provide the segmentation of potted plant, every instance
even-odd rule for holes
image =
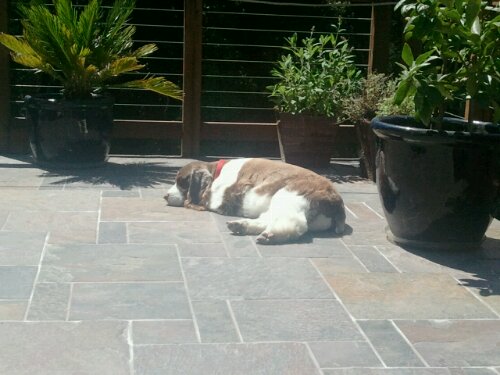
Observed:
[[[361,176],[376,182],[376,167],[375,163],[376,149],[376,137],[370,126],[370,121],[376,116],[385,116],[399,114],[405,114],[410,115],[414,113],[414,106],[410,97],[406,98],[401,105],[394,105],[393,100],[397,84],[397,80],[390,77],[382,73],[369,73],[366,78],[362,78],[359,89],[352,94],[352,96],[346,98],[343,103],[343,114],[346,119],[350,123],[354,124],[360,148],[360,162]]]
[[[99,164],[107,160],[109,149],[109,141],[113,120],[112,109],[114,100],[103,92],[110,87],[130,87],[150,90],[177,99],[182,99],[182,92],[176,85],[162,77],[149,76],[138,80],[131,80],[127,73],[138,71],[144,67],[138,60],[158,50],[155,44],[148,44],[136,49],[132,49],[135,27],[127,23],[135,6],[134,0],[116,0],[111,7],[103,7],[100,0],[92,0],[82,8],[75,7],[70,0],[54,0],[50,6],[36,0],[27,5],[20,4],[19,8],[22,20],[23,34],[18,37],[4,33],[0,34],[0,43],[11,50],[12,59],[17,63],[47,74],[64,86],[61,93],[28,97],[26,101],[27,116],[32,125],[30,144],[35,161],[54,166],[77,165],[85,166]]]
[[[354,56],[347,40],[341,36],[342,30],[339,25],[333,25],[334,32],[326,35],[314,36],[313,30],[309,36],[299,40],[297,34],[285,39],[287,44],[284,48],[285,52],[270,73],[279,80],[273,85],[268,87],[271,99],[275,102],[279,115],[277,127],[281,158],[286,162],[308,167],[324,167],[329,165],[334,135],[337,128],[336,120],[342,111],[342,99],[356,88],[361,77],[361,72],[354,63]]]
[[[497,122],[500,117],[500,50],[497,43],[500,38],[500,8],[491,6],[478,0],[400,0],[396,6],[406,18],[405,36],[407,40],[416,40],[412,46],[405,44],[402,51],[403,69],[395,97],[396,104],[413,95],[416,113],[414,117],[397,116],[377,118],[372,121],[372,127],[380,140],[377,158],[377,184],[390,230],[389,238],[398,244],[434,248],[474,248],[479,246],[490,223],[499,199],[500,173],[500,128]],[[466,120],[454,119],[444,116],[450,108],[459,107],[468,100],[470,109]],[[479,114],[488,114],[493,122],[479,122]]]

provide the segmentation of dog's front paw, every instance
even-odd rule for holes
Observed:
[[[226,223],[229,230],[235,234],[242,235],[246,234],[247,230],[247,226],[245,221],[240,220],[236,220],[238,221],[229,221]]]

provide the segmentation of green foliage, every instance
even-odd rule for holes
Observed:
[[[62,83],[64,96],[69,99],[88,98],[95,92],[117,84],[117,77],[141,69],[145,66],[139,63],[139,59],[156,51],[157,47],[153,44],[145,45],[137,49],[132,49],[135,26],[127,24],[135,5],[135,0],[116,0],[110,9],[102,8],[100,0],[91,0],[82,10],[77,10],[70,0],[53,0],[52,6],[33,0],[28,6],[21,4],[19,7],[22,18],[23,34],[20,38],[0,32],[0,43],[10,49],[13,60],[38,72],[44,72]],[[122,87],[138,87],[154,91],[173,98],[182,99],[182,92],[176,85],[160,77],[151,77],[138,80],[127,81],[118,83]]]
[[[286,38],[287,46],[283,47],[288,53],[283,55],[271,72],[273,76],[278,78],[278,82],[274,85],[268,87],[270,97],[276,104],[278,110],[295,114],[304,113],[340,118],[342,109],[342,99],[357,89],[361,77],[361,73],[354,64],[354,56],[347,40],[339,36],[342,31],[339,26],[333,26],[335,30],[331,34],[314,37],[313,33],[299,42],[296,33],[291,38]]]
[[[386,97],[381,100],[379,104],[376,112],[376,116],[385,116],[402,115],[415,116],[415,106],[413,98],[409,96],[404,99],[401,103],[397,104],[395,103],[394,98],[397,86],[397,80],[392,80],[388,83],[391,87],[390,91],[394,94],[391,96]]]
[[[357,123],[365,119],[369,120],[378,115],[414,115],[414,107],[411,98],[406,98],[399,106],[393,103],[397,85],[397,80],[391,78],[381,73],[370,74],[361,80],[359,89],[349,97],[343,101],[343,113],[345,117],[354,123]]]
[[[452,101],[464,101],[468,99],[480,108],[492,108],[494,112],[494,121],[500,121],[500,50],[499,46],[500,34],[500,6],[492,7],[479,0],[400,0],[396,6],[406,18],[405,37],[407,41],[417,41],[413,45],[423,52],[414,57],[415,50],[406,43],[402,52],[403,70],[394,101],[399,104],[409,97],[413,97],[416,109],[416,117],[426,125],[431,125],[431,118],[437,115],[440,119],[444,114],[446,108]]]

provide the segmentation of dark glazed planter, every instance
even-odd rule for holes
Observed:
[[[460,120],[446,119],[443,131],[424,129],[409,117],[394,116],[372,119],[372,127],[379,139],[379,145],[377,153],[377,186],[390,231],[388,238],[401,246],[429,248],[460,248],[471,249],[479,247],[496,210],[500,196],[500,167],[500,126],[484,123],[476,125],[481,129],[479,133],[467,133],[466,122]]]
[[[277,125],[281,159],[288,163],[306,167],[324,168],[329,166],[333,148],[334,138],[338,125],[330,118],[319,116],[315,116],[300,114],[295,115],[287,113],[280,113],[280,118]]]
[[[30,144],[33,157],[36,163],[46,166],[58,168],[89,167],[102,165],[108,159],[110,147],[110,139],[113,123],[113,99],[103,96],[97,96],[91,99],[68,101],[57,95],[43,95],[26,98],[27,116],[31,126]]]

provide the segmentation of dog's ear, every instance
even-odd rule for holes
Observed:
[[[207,190],[211,185],[213,178],[212,174],[206,169],[200,169],[196,170],[193,170],[190,177],[190,183],[187,195],[187,198],[184,204],[185,207],[190,208],[201,210],[206,209],[203,205],[202,199]]]

